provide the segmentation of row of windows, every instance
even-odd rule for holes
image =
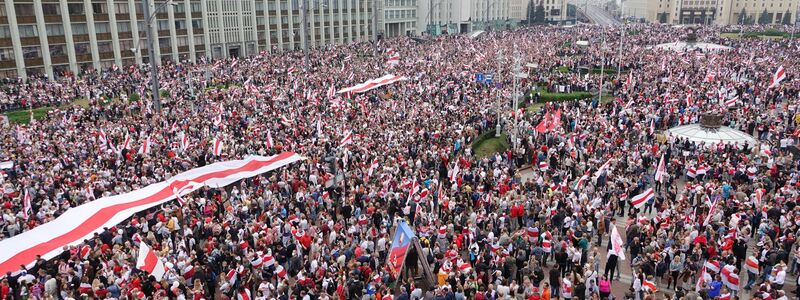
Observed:
[[[37,37],[39,34],[38,26],[35,24],[23,24],[18,26],[20,37],[24,38],[29,37]],[[45,24],[47,36],[61,36],[65,35],[63,24]],[[71,23],[71,27],[73,35],[81,35],[89,33],[87,23]],[[110,33],[111,29],[109,22],[95,22],[94,28],[97,34]],[[131,32],[131,25],[129,21],[121,21],[117,23],[117,32]],[[11,38],[11,33],[9,25],[0,25],[0,38]],[[169,22],[165,20],[158,20],[158,26],[159,30],[169,30]],[[185,20],[178,20],[174,22],[175,28],[179,30],[183,29],[187,29]],[[192,24],[193,28],[198,29],[203,28],[202,23],[202,19],[193,19]],[[144,32],[144,22],[139,20],[138,25],[141,32]],[[249,25],[249,20],[245,22]]]
[[[386,2],[386,6],[389,7],[395,7],[399,6],[406,7],[410,6],[415,8],[417,4],[417,0],[387,0]]]
[[[416,18],[416,10],[387,10],[386,9],[385,14],[386,19],[403,19]]]

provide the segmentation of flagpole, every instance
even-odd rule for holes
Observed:
[[[601,42],[601,75],[599,93],[598,104],[602,101],[603,92],[604,76],[604,70],[605,54],[604,50],[605,46],[605,43],[604,26],[601,30],[602,41]]]

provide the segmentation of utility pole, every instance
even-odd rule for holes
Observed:
[[[620,39],[618,55],[618,63],[617,76],[620,76],[621,72],[622,56],[623,43],[625,28],[625,22],[623,18],[623,22],[620,26]]]
[[[151,90],[154,109],[157,113],[161,113],[161,105],[159,92],[160,92],[158,75],[159,76],[153,43],[152,21],[154,20],[150,16],[149,0],[142,1],[143,11],[143,15],[146,19],[146,29],[148,53],[151,75]]]
[[[308,39],[309,35],[308,28],[308,0],[302,0],[300,4],[301,4],[301,16],[303,24],[302,27],[303,34],[301,40],[303,44],[304,60],[304,64],[307,70],[310,66],[309,57],[309,50]]]
[[[373,0],[372,2],[373,22],[373,31],[372,36],[373,40],[377,42],[378,38],[378,23],[379,13],[378,4],[378,0]]]
[[[529,77],[527,73],[523,73],[521,67],[521,58],[519,52],[515,52],[515,58],[514,56],[515,63],[513,69],[513,101],[512,101],[514,116],[513,130],[512,134],[513,138],[513,148],[517,149],[519,144],[518,139],[519,132],[518,121],[520,117],[518,114],[519,112],[518,105],[519,107],[519,99],[521,96],[521,90],[520,79]]]
[[[500,84],[501,80],[500,75],[501,70],[502,50],[497,52],[497,66],[496,73],[493,79],[493,84],[496,84],[494,89],[496,94],[497,116],[497,120],[495,137],[500,137],[502,128],[501,125],[501,113],[502,109],[501,102],[500,90],[496,87]]]

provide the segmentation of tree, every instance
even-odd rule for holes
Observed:
[[[764,10],[760,15],[757,23],[763,25],[772,23],[772,21],[769,14],[765,8]]]
[[[546,23],[545,22],[545,9],[542,0],[540,0],[539,4],[536,7],[534,14],[534,22],[540,24]]]
[[[526,12],[526,21],[528,25],[532,24],[534,21],[534,16],[535,6],[534,6],[532,1],[531,1],[529,2],[528,3]]]
[[[742,8],[742,9],[739,15],[739,20],[738,18],[737,24],[742,24],[740,25],[746,24],[747,18],[747,14],[745,8]]]
[[[567,7],[567,17],[576,17],[577,13],[577,9],[575,5],[571,4],[568,4]]]
[[[785,12],[781,23],[784,25],[791,25],[791,13],[787,8],[787,11]]]

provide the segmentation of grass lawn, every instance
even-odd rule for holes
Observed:
[[[476,143],[472,146],[474,154],[479,157],[486,157],[494,154],[495,153],[507,150],[509,147],[506,134],[501,134],[500,138],[494,136],[494,131],[486,132],[491,135],[484,138],[476,140]]]
[[[790,33],[771,31],[766,32],[746,32],[742,34],[735,32],[729,32],[721,33],[719,37],[726,38],[736,39],[743,38],[752,38],[771,39],[775,39],[788,38],[790,35]]]
[[[9,123],[16,124],[28,124],[30,121],[30,111],[27,109],[21,110],[4,113],[8,117]],[[54,107],[47,106],[33,109],[34,119],[37,120],[43,119],[47,114],[47,112],[54,109]],[[74,105],[78,105],[84,107],[88,107],[89,103],[88,99],[84,98],[78,98],[70,104],[65,104],[60,107],[65,108]]]
[[[563,73],[567,73],[569,72],[569,68],[565,66],[561,66],[557,68],[557,71]]]

